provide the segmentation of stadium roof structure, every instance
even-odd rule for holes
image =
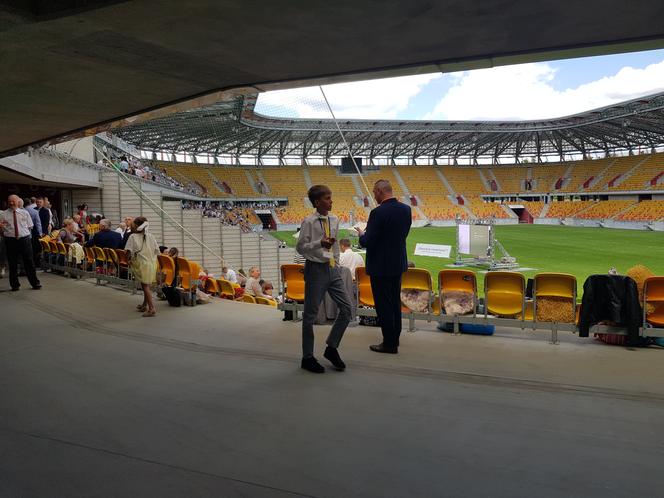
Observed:
[[[531,0],[419,0],[380,2],[369,0],[339,0],[332,2],[294,2],[290,0],[43,0],[0,0],[0,57],[3,73],[0,83],[0,155],[8,155],[44,143],[73,138],[110,123],[223,92],[244,88],[261,90],[436,71],[446,72],[536,61],[664,48],[664,1],[584,0],[535,1]]]
[[[287,119],[257,114],[254,109],[258,95],[239,96],[225,102],[177,113],[115,130],[116,135],[140,149],[144,150],[201,154],[284,158],[290,156],[327,158],[347,155],[346,142],[353,155],[371,159],[385,157],[393,159],[407,157],[414,161],[418,158],[492,158],[511,157],[515,159],[573,155],[584,157],[591,155],[644,148],[653,149],[664,145],[664,92],[557,119],[522,121],[411,121],[360,120],[306,119]]]

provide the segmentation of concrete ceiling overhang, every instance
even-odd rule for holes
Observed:
[[[293,85],[410,73],[467,69],[514,63],[664,47],[664,3],[659,0],[628,2],[623,0],[547,1],[517,0],[476,1],[468,0],[350,0],[297,2],[290,0],[189,0],[111,0],[0,0],[0,156],[28,146],[103,124],[220,91],[248,87],[263,89]]]

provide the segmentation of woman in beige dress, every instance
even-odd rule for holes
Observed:
[[[156,312],[152,295],[151,286],[156,280],[157,256],[159,253],[159,247],[154,237],[147,231],[148,225],[148,221],[144,216],[134,218],[131,225],[132,232],[127,241],[125,248],[130,254],[131,268],[137,282],[140,282],[144,295],[143,303],[137,306],[137,310],[143,312],[143,317],[150,317],[155,316]]]

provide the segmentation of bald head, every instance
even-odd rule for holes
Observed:
[[[375,199],[378,204],[380,204],[386,200],[392,198],[393,196],[392,186],[388,180],[381,179],[374,183],[373,194]]]

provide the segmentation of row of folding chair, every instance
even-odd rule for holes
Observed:
[[[196,289],[200,283],[199,276],[201,268],[199,264],[182,257],[173,258],[167,255],[161,254],[157,256],[157,271],[161,273],[163,278],[162,283],[169,286],[174,285],[182,288],[186,290]],[[177,274],[177,279],[174,283],[174,281]],[[176,261],[177,263],[177,271],[176,273]]]
[[[561,306],[570,306],[564,310],[567,317],[571,318],[564,323],[575,323],[578,319],[577,294],[577,281],[575,276],[569,274],[544,272],[536,274],[533,280],[533,297],[531,301],[526,299],[526,279],[522,273],[507,271],[490,271],[484,275],[484,318],[490,315],[513,318],[523,321],[538,321],[538,304],[547,298],[559,299]],[[473,315],[477,314],[479,299],[476,274],[471,270],[453,269],[441,270],[438,274],[438,298],[434,300],[434,290],[431,274],[425,269],[409,268],[402,278],[402,289],[415,289],[429,293],[430,298],[426,314],[437,315],[444,314],[445,296],[451,292],[466,292],[473,296]],[[643,320],[644,326],[664,327],[664,277],[651,277],[645,281],[643,303],[644,315]],[[300,303],[304,301],[304,284],[303,265],[289,264],[281,267],[282,279],[285,299]],[[369,277],[364,267],[357,267],[356,272],[356,287],[359,306],[376,308]],[[655,309],[648,314],[646,304]]]

